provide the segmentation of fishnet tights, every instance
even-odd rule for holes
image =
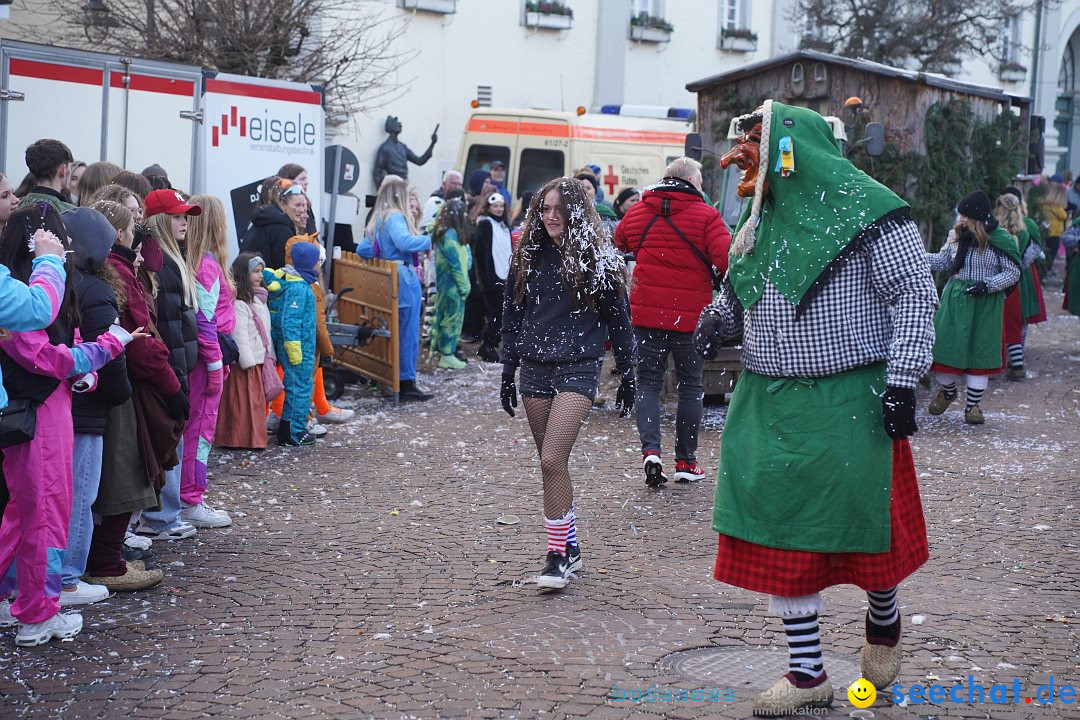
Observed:
[[[568,458],[585,419],[592,406],[592,401],[586,396],[573,392],[563,392],[551,398],[521,396],[534,439],[540,456],[544,490],[544,516],[550,519],[563,518],[569,511],[573,501],[573,489],[568,466]]]

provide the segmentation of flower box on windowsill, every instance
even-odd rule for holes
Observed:
[[[564,14],[553,14],[534,12],[526,12],[525,21],[525,26],[535,28],[561,30],[570,29],[572,25],[572,17]]]
[[[1005,82],[1016,83],[1023,82],[1027,76],[1027,72],[1026,68],[1004,67],[999,70],[998,76],[1001,81]]]
[[[636,25],[630,25],[630,38],[639,42],[665,43],[670,41],[671,32],[663,29]]]
[[[405,9],[423,11],[444,14],[452,14],[456,12],[456,8],[457,0],[398,0],[399,6]]]
[[[757,39],[734,36],[721,36],[719,46],[722,50],[734,52],[755,52],[757,49]]]

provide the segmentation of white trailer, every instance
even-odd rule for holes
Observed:
[[[177,189],[214,194],[223,200],[228,213],[233,245],[246,228],[258,184],[288,162],[305,166],[313,184],[308,194],[316,217],[321,218],[323,166],[325,137],[322,88],[318,86],[216,73],[195,66],[138,59],[0,39],[0,169],[17,184],[26,172],[24,149],[38,138],[54,138],[68,145],[76,159],[88,162],[107,160],[136,172],[155,162],[165,168]]]

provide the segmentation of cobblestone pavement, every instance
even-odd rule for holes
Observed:
[[[213,455],[210,500],[232,511],[236,524],[180,543],[155,543],[168,575],[162,587],[85,607],[85,631],[74,641],[16,650],[10,630],[0,637],[0,716],[7,718],[196,718],[673,717],[748,717],[751,697],[786,670],[780,623],[766,614],[763,597],[713,582],[712,482],[650,490],[643,485],[634,426],[609,407],[591,414],[572,458],[586,571],[562,594],[539,595],[528,583],[540,568],[543,546],[539,471],[523,413],[509,420],[497,406],[498,366],[472,363],[467,371],[423,377],[439,397],[428,404],[394,409],[384,400],[352,391],[361,416],[313,448]],[[1036,686],[1050,682],[1080,684],[1080,580],[1077,479],[1080,475],[1080,319],[1056,313],[1049,323],[1031,329],[1028,356],[1031,377],[1024,383],[993,382],[983,403],[988,424],[967,427],[955,405],[942,417],[925,416],[930,390],[920,389],[920,431],[914,442],[932,549],[931,561],[900,589],[908,655],[899,682],[948,683],[970,676],[984,686],[1021,680],[1021,704],[891,706],[878,700],[875,717],[1080,717],[1080,706],[1024,704]],[[829,589],[823,623],[826,664],[838,686],[832,717],[847,717],[850,667],[857,668],[865,598],[855,587]],[[612,689],[647,692],[652,685],[672,689],[733,688],[731,702],[615,701]],[[708,409],[700,459],[714,472],[724,409]],[[732,651],[703,662],[671,654],[700,648]],[[507,513],[520,517],[518,525],[496,524]],[[614,398],[614,378],[604,375],[608,398]]]

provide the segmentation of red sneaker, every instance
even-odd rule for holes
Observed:
[[[700,481],[706,476],[705,472],[697,462],[692,462],[684,460],[676,460],[676,471],[674,477],[675,481],[684,483]]]

